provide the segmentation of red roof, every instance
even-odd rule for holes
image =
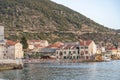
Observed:
[[[17,42],[18,44],[18,41],[7,40],[6,43],[8,45],[14,46]]]
[[[61,42],[57,42],[55,43],[50,45],[46,48],[58,48],[62,46],[63,45],[65,44]]]
[[[29,42],[40,42],[42,40],[29,40]]]
[[[67,45],[63,47],[65,48],[63,49],[74,49],[78,46],[74,45]]]
[[[117,50],[117,48],[109,48],[111,49],[107,49],[110,50]]]
[[[82,41],[80,42],[80,46],[89,46],[91,44],[92,40],[88,40],[86,41]]]
[[[44,47],[40,45],[40,44],[36,44],[33,46],[38,47]]]
[[[74,46],[70,45],[68,45],[63,48],[65,49],[70,49]]]

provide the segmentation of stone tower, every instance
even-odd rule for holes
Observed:
[[[4,41],[4,26],[0,26],[0,42],[3,41]]]

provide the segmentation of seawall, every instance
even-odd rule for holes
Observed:
[[[14,59],[16,60],[12,59],[1,59],[0,62],[0,70],[7,70],[18,69],[22,69],[23,67],[23,63],[21,59]]]

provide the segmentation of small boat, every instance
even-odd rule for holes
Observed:
[[[111,61],[111,58],[107,57],[103,57],[103,61]]]

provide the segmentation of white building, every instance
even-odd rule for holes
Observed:
[[[10,41],[12,40],[7,40],[6,43],[6,58],[13,59],[19,59],[23,58],[24,55],[23,52],[22,44],[20,42]]]
[[[97,49],[97,47],[94,41],[90,40],[86,40],[88,41],[81,41],[80,44],[80,52],[81,58],[85,59],[86,60],[93,59],[93,57],[96,53]]]
[[[5,42],[0,42],[0,59],[3,59],[5,51]]]
[[[89,40],[85,41],[82,41],[78,44],[73,43],[75,44],[70,44],[64,45],[58,49],[56,51],[56,58],[59,59],[68,59],[77,60],[75,59],[80,60],[93,60],[94,58],[95,53],[96,55],[97,48],[95,43],[93,42],[95,41]]]
[[[79,47],[78,49],[79,45],[71,44],[66,44],[68,45],[64,45],[60,47],[60,48],[56,50],[56,58],[59,59],[72,59],[73,60],[80,59],[79,51]]]
[[[28,43],[28,48],[30,49],[39,48],[43,48],[47,46],[48,46],[48,41],[46,40],[29,40]]]
[[[5,46],[4,48],[5,44],[4,37],[4,26],[0,26],[0,59],[4,59],[3,58],[5,51],[4,52],[5,48],[4,50]]]
[[[4,26],[0,26],[0,41],[4,41]]]

